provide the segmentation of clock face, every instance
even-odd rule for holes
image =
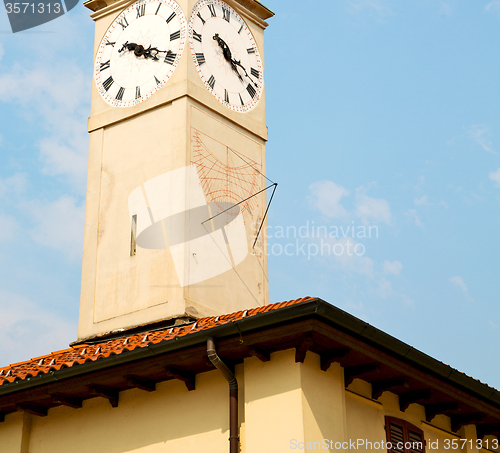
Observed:
[[[174,0],[139,0],[127,8],[116,18],[107,31],[98,49],[95,61],[94,76],[97,89],[104,100],[109,104],[116,107],[127,107],[135,105],[145,100],[167,83],[174,71],[181,57],[186,38],[186,20],[181,8]]]
[[[244,21],[235,10],[221,0],[200,0],[194,7],[189,19],[188,28],[189,42],[194,63],[201,78],[207,89],[223,104],[234,111],[245,112],[253,108],[258,102],[262,92],[263,82],[263,70],[261,58],[255,41],[251,32]]]

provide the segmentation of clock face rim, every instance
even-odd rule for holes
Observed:
[[[207,89],[217,100],[228,108],[236,112],[245,113],[251,110],[257,105],[263,94],[264,81],[263,78],[263,64],[258,47],[252,32],[246,22],[236,10],[222,0],[199,0],[192,9],[188,23],[188,37],[192,59],[199,76]],[[227,101],[222,93],[216,93],[210,82],[201,67],[205,63],[199,64],[196,50],[203,44],[194,38],[199,30],[195,30],[195,23],[202,23],[198,15],[202,9],[207,8],[208,10],[208,5],[217,5],[229,11],[232,17],[234,16],[242,28],[239,30],[245,32],[247,38],[251,45],[248,49],[253,48],[252,52],[259,76],[248,80],[256,80],[255,87],[256,94],[253,96],[249,95],[252,99],[243,103],[241,93],[247,93],[247,89],[244,88],[238,92],[239,96],[236,102]],[[207,22],[216,18],[206,14],[205,20],[202,25],[201,36]],[[234,36],[239,38],[243,41],[238,31],[234,27]],[[221,84],[217,82],[226,93],[225,87]],[[220,51],[219,59],[222,59],[222,51]],[[228,68],[230,63],[224,62]],[[243,61],[240,54],[239,61]],[[245,79],[244,73],[240,74]],[[223,20],[220,16],[217,19]],[[232,75],[236,78],[236,74]]]
[[[135,106],[148,99],[169,81],[180,61],[184,51],[187,39],[187,21],[181,6],[174,0],[137,0],[124,9],[112,22],[103,36],[96,52],[93,75],[96,88],[102,99],[109,105],[113,107],[124,108]],[[166,21],[172,13],[176,13],[171,21],[178,24],[172,28],[180,30],[180,37],[174,40],[175,44],[174,58],[170,55],[166,63],[166,53],[158,53],[159,62],[154,62],[160,65],[157,71],[151,76],[148,90],[137,98],[137,86],[134,99],[121,100],[110,95],[104,84],[108,75],[113,76],[111,67],[106,72],[105,76],[101,77],[101,67],[104,58],[111,62],[111,66],[116,55],[115,50],[119,49],[122,39],[130,25],[137,24],[137,21],[155,16]],[[159,15],[148,13],[141,17],[135,17],[126,28],[123,28],[117,35],[115,30],[119,30],[120,23],[126,16],[130,21],[129,15],[142,5],[146,6],[152,4],[159,5],[155,13],[159,13],[160,8],[164,5],[170,9],[169,13],[163,16],[163,10]],[[116,35],[116,47],[112,44],[110,53],[106,48],[111,35]],[[141,64],[149,64],[153,61],[137,61]],[[124,50],[122,56],[129,57],[126,53],[131,51]],[[146,83],[146,81],[139,85],[139,91]],[[166,50],[171,50],[170,41]],[[166,74],[163,68],[168,67]],[[155,82],[151,83],[154,77]],[[145,57],[140,57],[141,60]]]

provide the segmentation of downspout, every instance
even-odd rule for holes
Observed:
[[[230,443],[230,453],[239,453],[239,436],[238,413],[238,383],[236,378],[226,365],[225,365],[217,354],[215,343],[212,337],[207,339],[207,354],[210,361],[222,374],[229,384],[230,396],[230,431],[229,441]]]

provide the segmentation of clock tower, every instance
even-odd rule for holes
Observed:
[[[265,220],[266,206],[265,147],[266,139],[263,53],[265,20],[274,14],[256,0],[89,0],[85,4],[95,22],[95,60],[89,128],[90,139],[79,329],[79,340],[141,325],[178,319],[217,315],[268,304],[267,251],[265,235],[257,233]]]

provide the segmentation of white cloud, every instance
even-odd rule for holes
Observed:
[[[365,188],[362,186],[356,189],[356,215],[361,218],[363,222],[368,223],[369,221],[378,222],[383,222],[389,225],[391,224],[391,212],[389,204],[385,199],[374,198],[367,196]]]
[[[489,3],[485,6],[485,10],[489,12],[497,12],[499,15],[500,17],[500,2],[499,0],[495,0]]]
[[[415,198],[414,201],[415,205],[419,206],[422,205],[427,205],[428,203],[428,197],[425,195],[422,196],[418,198]]]
[[[44,164],[43,173],[50,175],[67,175],[80,189],[84,187],[86,179],[87,160],[86,156],[87,142],[85,138],[83,145],[73,147],[62,144],[55,138],[51,138],[53,137],[40,140],[40,158]]]
[[[453,10],[453,6],[447,3],[443,3],[441,6],[439,13],[440,15],[444,16],[448,16],[452,14]]]
[[[416,226],[423,227],[423,223],[422,222],[417,214],[417,211],[414,209],[410,209],[405,213],[407,217],[409,217],[414,222]]]
[[[311,195],[309,198],[309,202],[314,208],[319,210],[324,216],[332,218],[340,217],[344,217],[348,214],[341,203],[341,199],[349,194],[348,190],[332,181],[319,181],[310,185],[309,188]]]
[[[78,206],[74,198],[66,196],[62,196],[58,200],[48,203],[34,202],[36,201],[29,202],[28,209],[36,224],[35,229],[31,231],[32,238],[37,242],[43,245],[56,249],[65,253],[69,258],[74,259],[81,257],[83,240],[84,212],[84,205]]]
[[[457,276],[452,276],[454,277],[450,278],[450,282],[452,283],[461,289],[464,293],[468,293],[468,289],[465,283],[462,278],[463,277]]]
[[[474,125],[469,128],[468,133],[470,139],[486,151],[490,153],[495,153],[492,146],[492,142],[488,138],[489,130],[486,126],[482,125]]]
[[[15,218],[9,215],[0,212],[0,232],[1,230],[0,238],[0,242],[5,241],[11,240],[15,236],[16,232],[19,228],[19,226]]]
[[[378,288],[377,286],[376,293],[383,299],[385,299],[393,294],[394,292],[390,281],[389,281],[385,278],[381,278],[378,283]]]
[[[391,262],[387,260],[384,260],[382,264],[384,273],[387,274],[399,275],[403,267],[402,263],[399,261],[395,261]]]
[[[495,186],[500,187],[500,169],[499,167],[496,171],[492,172],[489,173],[489,177],[495,184]]]
[[[12,176],[7,178],[0,178],[0,197],[3,197],[7,195],[18,195],[24,191],[26,187],[27,181],[27,173],[17,173]]]
[[[21,360],[27,360],[34,357],[46,354],[51,351],[67,348],[69,343],[75,339],[76,322],[70,322],[55,312],[51,312],[32,301],[12,292],[0,290],[0,329],[0,367]]]
[[[46,61],[35,61],[29,66],[16,63],[10,66],[3,73],[0,69],[0,97],[3,103],[13,103],[21,109],[15,111],[23,117],[27,125],[35,123],[42,126],[48,134],[39,141],[40,159],[44,163],[43,172],[50,175],[64,175],[69,183],[80,191],[84,192],[87,162],[86,157],[88,145],[88,137],[86,129],[86,120],[88,116],[88,101],[90,97],[90,78],[77,64],[66,59],[57,59],[53,56]]]

